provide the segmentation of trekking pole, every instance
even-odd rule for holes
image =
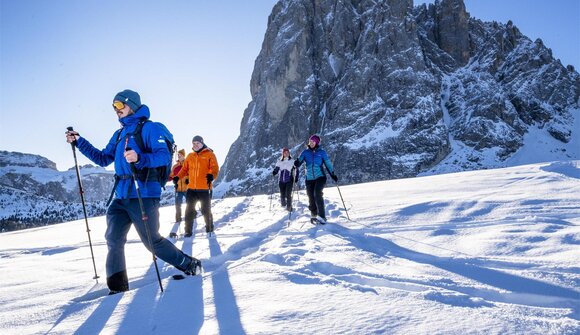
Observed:
[[[74,159],[76,172],[78,183],[81,200],[85,221],[88,238],[90,249],[93,265],[95,276],[94,274],[93,280],[94,278],[98,284],[98,279],[99,277],[97,273],[95,262],[94,254],[92,244],[90,233],[86,208],[83,189],[81,179],[79,166],[77,160],[75,144],[73,141],[71,145],[72,150]],[[71,132],[74,130],[72,126],[66,129]]]
[[[214,233],[213,215],[211,212],[211,201],[213,194],[212,186],[212,182],[208,181],[208,186],[209,200],[208,198],[209,204],[209,209],[210,213],[208,215],[209,220],[211,220],[211,222],[206,222],[206,233],[207,231],[207,230],[211,230],[208,235],[211,236],[216,233]]]
[[[336,181],[336,186],[338,191],[346,213],[347,217],[347,218],[350,222],[351,220],[349,216],[348,211],[347,209],[343,198],[339,187],[337,182]]]
[[[297,188],[296,192],[297,196],[297,200],[299,204],[300,203],[299,194],[300,190],[299,181],[296,181]]]
[[[345,210],[346,216],[347,214],[347,219],[350,221],[352,221],[349,216],[348,211],[347,209],[343,198],[337,181],[335,181],[336,186],[339,193],[339,195],[343,204],[343,206]],[[333,160],[334,163],[336,156],[336,151]],[[328,172],[328,167],[326,167],[327,169]],[[333,165],[334,167],[334,164]],[[329,172],[330,174],[330,171]]]
[[[141,213],[143,224],[144,224],[148,240],[152,255],[153,261],[155,268],[161,292],[163,293],[164,290],[162,284],[158,267],[156,260],[157,259],[155,254],[150,232],[148,225],[148,218],[145,212],[144,207],[136,174],[136,169],[134,163],[130,163],[130,166],[133,180],[135,185],[136,191]],[[125,150],[126,151],[132,150],[130,148],[126,147]],[[126,146],[128,141],[128,137],[126,140]]]
[[[292,202],[290,204],[291,211],[288,213],[288,226],[290,226],[290,220],[292,220],[292,212],[298,210],[298,199],[297,201],[295,197],[292,201],[297,205],[295,206],[297,207],[292,206]],[[294,188],[294,184],[296,184],[296,190],[290,191],[290,194],[291,196],[293,191],[297,194],[298,194],[297,188],[298,190],[298,184],[297,182],[293,182],[292,184],[292,188]]]
[[[270,195],[270,204],[269,211],[271,211],[272,201],[273,194],[274,190],[274,184],[271,184]],[[275,180],[274,181],[275,183]]]

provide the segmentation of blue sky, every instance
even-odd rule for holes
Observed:
[[[191,138],[197,134],[202,135],[222,163],[231,144],[238,136],[243,112],[251,99],[249,85],[255,59],[260,50],[269,14],[276,0],[234,1],[175,1],[131,0],[127,1],[23,0],[0,0],[0,150],[15,151],[42,155],[57,163],[58,170],[66,170],[74,164],[70,147],[64,140],[65,127],[72,126],[99,148],[103,147],[119,124],[111,107],[112,98],[119,91],[129,87],[139,92],[143,102],[151,108],[151,119],[165,123],[173,132],[179,145],[190,151]],[[533,40],[540,36],[564,65],[571,64],[580,69],[580,0],[465,0],[466,7],[471,16],[487,21],[507,22],[509,18],[525,34]],[[81,164],[90,163],[84,157],[78,156]]]

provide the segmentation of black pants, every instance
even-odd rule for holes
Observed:
[[[141,209],[138,199],[132,199],[115,199],[108,208],[106,216],[107,226],[105,237],[107,242],[108,250],[106,261],[107,285],[111,291],[125,291],[129,289],[125,258],[125,245],[127,241],[127,234],[133,224],[142,242],[149,251],[153,250],[157,257],[179,269],[184,269],[191,259],[187,256],[172,243],[159,234],[159,198],[143,198],[142,202],[147,219],[143,220]]]
[[[185,225],[185,234],[192,234],[193,226],[193,221],[196,216],[195,208],[198,201],[201,203],[201,212],[204,217],[206,224],[206,232],[213,232],[214,228],[213,223],[213,216],[211,212],[211,195],[209,190],[194,190],[188,189],[186,195]]]
[[[175,192],[175,207],[176,211],[175,218],[175,222],[181,222],[182,220],[182,213],[181,206],[184,200],[186,193],[187,192]]]
[[[306,180],[306,189],[309,200],[309,209],[312,215],[316,216],[316,215],[326,219],[324,202],[323,195],[323,189],[325,186],[327,178],[324,176],[318,178],[314,180]]]
[[[279,182],[280,193],[281,201],[281,205],[286,208],[291,210],[292,206],[292,199],[293,183],[294,182],[291,181],[287,182]]]

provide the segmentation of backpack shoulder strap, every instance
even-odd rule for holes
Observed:
[[[138,123],[133,133],[134,139],[137,144],[141,150],[141,151],[145,151],[145,144],[143,140],[142,134],[142,130],[144,126],[144,124],[151,121],[147,119],[148,120],[143,120]]]
[[[121,140],[121,136],[122,128],[121,128],[117,130],[116,133],[116,146]]]

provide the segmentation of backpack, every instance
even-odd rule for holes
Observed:
[[[159,127],[168,149],[170,153],[170,157],[165,165],[154,168],[144,168],[137,171],[136,175],[138,179],[145,182],[148,181],[158,181],[165,191],[165,183],[168,181],[171,170],[174,154],[176,150],[176,145],[173,136],[164,124],[157,122],[152,122]],[[142,152],[150,153],[151,149],[146,147],[142,137],[142,129],[145,123],[153,121],[149,120],[141,120],[137,125],[134,132],[126,135],[132,136]],[[111,196],[106,204],[108,205],[111,200],[118,182],[121,179],[125,177],[115,175],[115,182]],[[117,131],[117,136],[116,145],[118,145],[121,140],[121,129]]]
[[[171,170],[174,154],[176,150],[175,142],[173,136],[164,124],[157,122],[152,122],[160,127],[162,135],[166,143],[170,156],[169,160],[167,161],[165,165],[154,168],[144,168],[140,170],[137,170],[137,178],[142,181],[158,181],[165,190],[165,184],[168,180]],[[142,120],[137,125],[134,132],[128,135],[132,136],[142,152],[149,153],[152,151],[146,147],[142,137],[142,129],[145,123],[153,121],[147,120]],[[121,131],[119,131],[117,137],[117,144],[121,141],[120,137]]]

